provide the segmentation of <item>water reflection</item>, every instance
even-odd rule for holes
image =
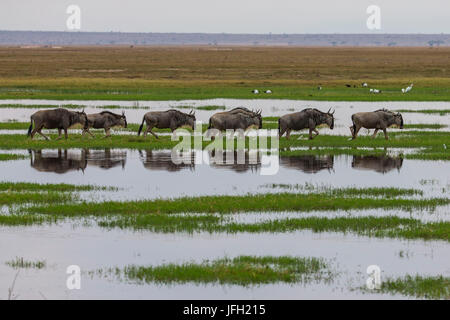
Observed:
[[[225,150],[220,151],[212,150],[207,151],[209,165],[214,168],[216,168],[232,170],[238,173],[244,173],[249,171],[252,173],[258,173],[261,166],[261,154],[258,152],[235,151]]]
[[[300,170],[306,173],[316,173],[322,170],[326,170],[331,171],[334,166],[334,157],[329,155],[324,156],[304,155],[298,156],[289,156],[280,158],[280,165],[284,167],[289,168]]]
[[[142,163],[145,169],[158,171],[177,172],[183,170],[196,171],[196,157],[201,165],[216,169],[223,169],[233,171],[237,173],[260,173],[264,155],[259,152],[218,151],[214,150],[199,152],[184,152],[180,155],[180,163],[173,163],[170,151],[138,150],[139,157],[130,157],[128,153],[132,151],[108,149],[100,150],[91,150],[87,149],[75,150],[57,149],[59,150],[29,150],[31,167],[40,172],[50,172],[62,174],[72,171],[79,171],[84,172],[89,167],[95,167],[106,170],[118,167],[128,171],[137,169],[136,161]],[[334,173],[336,158],[331,155],[316,156],[312,155],[301,155],[297,156],[283,156],[278,159],[281,168],[298,170],[308,174],[316,173],[325,170]],[[381,156],[353,156],[351,163],[347,162],[346,168],[372,171],[383,174],[396,169],[400,171],[403,164],[403,157]],[[126,169],[127,160],[131,161],[130,168]]]
[[[108,169],[120,166],[125,170],[125,166],[127,157],[127,151],[111,151],[110,149],[100,150],[91,150],[87,149],[82,151],[83,156],[85,156],[87,160],[87,164],[90,166],[95,166],[104,169]]]
[[[384,155],[382,156],[353,156],[352,165],[351,163],[352,168],[356,169],[369,170],[375,171],[381,173],[386,173],[395,169],[400,170],[403,164],[403,157],[392,157]]]
[[[186,169],[193,171],[195,170],[195,153],[191,152],[184,152],[181,156],[182,163],[178,164],[174,163],[171,158],[171,151],[156,151],[148,150],[144,151],[140,150],[139,151],[140,158],[145,168],[151,170],[163,170],[171,172],[174,172]]]
[[[94,150],[82,149],[81,152],[75,153],[65,149],[59,149],[55,151],[29,150],[31,167],[41,172],[51,172],[59,174],[63,174],[72,171],[79,171],[84,172],[88,166],[94,166],[104,169],[108,169],[120,166],[124,169],[126,164],[127,152],[125,151],[111,151],[110,149],[100,150]]]
[[[71,171],[76,171],[81,170],[83,173],[87,166],[87,161],[85,157],[80,158],[79,156],[75,157],[66,150],[58,149],[56,153],[54,152],[44,152],[41,150],[29,150],[31,161],[31,167],[39,171],[44,172],[52,172],[56,173],[61,174]]]

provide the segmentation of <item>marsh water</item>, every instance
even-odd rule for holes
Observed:
[[[357,289],[364,286],[367,278],[366,269],[369,265],[378,264],[382,271],[382,278],[410,275],[450,275],[450,249],[447,242],[439,241],[380,239],[341,233],[301,231],[284,233],[234,234],[185,233],[167,234],[114,229],[110,230],[67,222],[58,225],[23,227],[0,227],[0,299],[5,299],[9,288],[17,274],[14,290],[20,299],[139,298],[162,299],[229,299],[368,298],[406,298],[399,295],[364,293]],[[404,155],[412,151],[405,149],[389,149],[386,155],[353,156],[349,155],[312,155],[290,156],[269,155],[262,152],[244,155],[244,163],[238,163],[236,153],[187,152],[182,154],[183,164],[173,164],[170,150],[88,149],[46,149],[42,150],[0,150],[0,153],[26,154],[26,159],[0,162],[1,181],[23,182],[85,184],[118,187],[117,191],[103,190],[80,193],[81,198],[88,201],[153,199],[206,195],[238,195],[273,192],[301,192],[285,188],[281,185],[333,188],[348,187],[384,187],[415,188],[423,191],[425,197],[448,197],[450,189],[450,161],[405,160]],[[154,265],[238,256],[239,255],[286,255],[324,258],[336,273],[332,281],[289,285],[279,284],[244,287],[213,284],[209,285],[144,285],[86,274],[97,269],[131,265]],[[213,100],[170,102],[139,102],[139,107],[160,110],[180,106],[224,105],[228,108],[240,106],[263,109],[263,116],[279,115],[309,106],[325,109],[336,107],[337,122],[334,134],[347,134],[350,114],[359,111],[367,111],[387,107],[394,109],[450,109],[450,104],[442,102],[421,103],[413,102],[389,103],[292,101],[286,100],[242,100],[217,99]],[[250,221],[285,217],[391,215],[416,218],[425,221],[449,221],[450,207],[444,206],[433,211],[367,210],[299,213],[295,212],[275,213],[250,213],[235,216],[238,221]],[[81,104],[89,106],[86,111],[98,111],[100,105],[123,105],[131,122],[140,122],[145,109],[135,109],[136,102],[64,101],[64,104]],[[27,260],[45,260],[47,265],[43,270],[23,269],[18,273],[4,263],[20,256]],[[436,123],[450,125],[450,117],[446,116],[408,113],[404,115],[405,123]],[[15,120],[28,122],[30,114],[38,109],[13,108],[0,110],[0,121]],[[79,265],[83,272],[81,290],[68,290],[66,268],[70,265]],[[27,104],[61,104],[60,101],[13,100],[0,103]],[[261,174],[265,166],[275,166],[278,170],[272,175]],[[214,111],[198,111],[198,119],[205,121]],[[321,129],[322,133],[332,133],[327,129]]]
[[[284,191],[274,186],[279,184],[300,185],[309,184],[318,187],[384,187],[415,188],[423,190],[426,197],[442,196],[442,188],[447,188],[450,183],[450,176],[442,173],[450,173],[450,163],[446,161],[425,161],[404,159],[401,148],[387,155],[354,156],[350,155],[328,155],[318,156],[312,155],[286,156],[270,155],[258,153],[253,155],[245,154],[245,162],[241,164],[237,152],[225,152],[213,154],[209,151],[187,152],[180,154],[183,163],[175,164],[172,160],[171,150],[137,150],[115,149],[92,150],[86,149],[60,149],[58,150],[36,150],[20,151],[25,155],[29,155],[28,159],[0,162],[0,170],[4,181],[22,181],[44,183],[59,183],[86,184],[117,187],[118,191],[113,193],[106,191],[89,192],[84,196],[104,199],[127,200],[165,198],[206,195],[241,195],[245,193]],[[272,175],[263,175],[262,166],[272,166],[277,172]]]

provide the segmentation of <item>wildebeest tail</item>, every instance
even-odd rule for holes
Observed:
[[[281,131],[280,118],[278,120],[278,131],[279,135],[281,135]]]
[[[209,122],[208,130],[209,129],[213,128],[212,127],[212,122],[210,117]]]
[[[30,125],[28,129],[27,137],[28,135],[28,137],[32,135],[31,134],[33,126],[33,120],[31,117]]]
[[[145,120],[145,116],[144,116],[141,124],[138,130],[138,136],[140,136],[141,132],[142,131]]]

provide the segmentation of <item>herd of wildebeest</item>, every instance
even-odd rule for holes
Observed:
[[[110,128],[119,126],[126,128],[127,124],[125,113],[118,114],[108,111],[92,114],[86,114],[84,110],[80,112],[58,108],[56,109],[38,111],[31,116],[31,123],[28,130],[28,135],[33,139],[37,132],[47,140],[47,136],[42,133],[41,129],[58,129],[60,139],[63,131],[67,140],[68,135],[67,130],[72,126],[79,123],[83,127],[82,135],[87,133],[93,136],[89,129],[105,129],[106,137],[110,137]],[[301,111],[284,115],[278,119],[278,132],[280,137],[286,133],[286,138],[289,139],[292,130],[309,129],[309,139],[314,139],[319,133],[316,127],[323,124],[328,125],[330,129],[334,129],[334,111],[329,110],[325,112],[312,108],[308,108]],[[256,111],[241,107],[230,110],[216,113],[210,117],[208,129],[215,129],[221,131],[230,129],[235,130],[246,130],[252,127],[262,128],[262,119],[261,110]],[[159,137],[152,131],[153,128],[166,129],[171,129],[172,132],[181,127],[186,126],[190,127],[194,130],[196,120],[195,112],[186,113],[173,109],[165,111],[155,111],[146,113],[138,130],[138,136],[142,131],[145,123],[146,124],[145,136],[150,133],[157,138]],[[403,128],[403,119],[401,114],[384,109],[371,112],[361,112],[353,114],[351,118],[353,123],[350,128],[352,139],[356,139],[360,128],[374,129],[373,139],[379,130],[383,130],[386,139],[388,139],[387,128],[393,125]]]

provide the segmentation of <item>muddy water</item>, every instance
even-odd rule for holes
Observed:
[[[0,100],[0,104],[15,104],[36,105],[36,108],[0,108],[0,121],[16,120],[21,121],[29,121],[30,115],[40,109],[37,105],[53,105],[72,104],[84,106],[87,113],[99,112],[105,110],[95,107],[112,105],[121,106],[126,110],[127,119],[129,123],[140,123],[144,114],[150,110],[157,111],[188,106],[196,107],[209,106],[222,106],[228,109],[236,107],[246,107],[252,109],[262,109],[263,117],[274,116],[279,116],[311,107],[326,111],[330,108],[336,109],[335,130],[321,129],[322,134],[349,134],[348,128],[351,124],[351,115],[356,112],[373,111],[382,108],[387,108],[392,110],[401,109],[450,109],[450,102],[339,102],[294,100],[258,99],[251,100],[239,99],[212,99],[207,100],[163,101],[138,101],[139,109],[135,109],[138,102],[130,101],[87,101],[69,100],[65,101],[53,100]],[[450,117],[436,114],[404,113],[404,124],[441,124],[448,126],[440,130],[449,131]],[[207,123],[211,115],[222,110],[207,111],[203,110],[196,110],[196,120]],[[190,109],[179,109],[186,112]]]
[[[63,299],[98,298],[116,299],[122,298],[185,299],[244,299],[353,298],[397,298],[401,296],[364,294],[349,289],[364,286],[367,278],[366,269],[369,265],[377,264],[382,270],[381,278],[400,277],[407,274],[436,275],[450,276],[450,252],[447,243],[436,241],[412,241],[377,239],[332,233],[317,234],[307,231],[279,234],[256,234],[220,235],[198,234],[193,236],[181,234],[170,235],[114,230],[106,231],[88,227],[73,228],[68,225],[48,227],[13,228],[0,227],[0,298],[6,298],[7,290],[17,272],[4,264],[18,256],[33,261],[45,259],[48,268],[41,270],[22,270],[19,274],[14,291],[22,299],[58,298]],[[130,264],[145,265],[158,265],[164,263],[178,263],[237,256],[239,255],[284,255],[322,257],[328,261],[332,271],[338,273],[331,283],[317,283],[289,285],[264,285],[246,288],[235,286],[207,285],[139,285],[121,282],[113,278],[104,279],[83,274],[81,281],[81,290],[68,291],[66,287],[66,268],[70,265],[79,265],[84,272],[111,267],[123,267]]]
[[[84,194],[86,198],[123,200],[165,198],[206,195],[241,195],[245,193],[284,191],[279,188],[272,189],[269,184],[311,184],[315,186],[344,187],[354,186],[363,187],[387,187],[416,188],[424,191],[426,196],[434,196],[441,197],[447,194],[450,183],[450,161],[424,161],[403,159],[398,149],[393,155],[379,156],[315,156],[309,155],[290,157],[255,154],[245,154],[245,163],[239,165],[237,153],[213,154],[207,151],[191,152],[182,154],[182,164],[173,164],[170,151],[120,150],[87,150],[71,149],[69,150],[29,150],[30,159],[0,162],[0,169],[3,181],[20,181],[46,183],[64,183],[112,186],[120,188],[117,192],[102,191]],[[263,169],[272,166],[279,171],[273,175],[263,175]]]

